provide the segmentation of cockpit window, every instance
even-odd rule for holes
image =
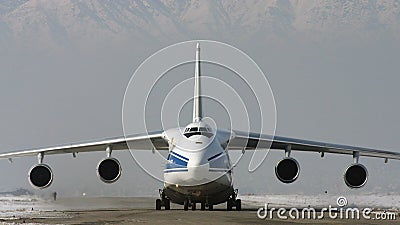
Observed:
[[[200,127],[199,130],[201,132],[207,132],[209,131],[205,128],[207,127]]]
[[[184,135],[188,138],[194,135],[201,135],[205,136],[209,138],[213,136],[213,134],[210,130],[205,127],[199,127],[201,128],[196,127],[192,127],[190,128],[186,128],[184,134]]]
[[[213,136],[213,134],[209,132],[201,132],[198,131],[194,132],[188,132],[183,134],[188,138],[195,135],[201,135],[205,136],[209,138]]]

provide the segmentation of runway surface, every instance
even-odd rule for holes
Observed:
[[[154,206],[155,198],[119,197],[101,197],[91,198],[61,198],[54,202],[49,200],[36,205],[30,209],[26,209],[18,214],[16,209],[16,216],[11,214],[7,217],[0,218],[0,223],[5,224],[19,224],[23,223],[36,224],[398,224],[400,219],[383,221],[360,219],[362,220],[336,219],[329,219],[328,215],[323,220],[313,219],[302,219],[296,220],[290,219],[284,220],[277,218],[276,213],[273,219],[261,219],[257,217],[257,211],[260,206],[255,205],[250,202],[243,202],[243,211],[225,211],[225,204],[217,205],[213,211],[203,211],[199,210],[193,211],[184,211],[181,205],[171,205],[171,210],[167,211],[163,210],[159,211],[154,210]]]

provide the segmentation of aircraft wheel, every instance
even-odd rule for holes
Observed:
[[[191,207],[193,212],[194,211],[196,210],[196,204],[197,203],[193,202]]]
[[[184,203],[184,210],[187,211],[188,210],[189,204],[188,200],[185,200]]]
[[[240,199],[236,199],[236,211],[241,211],[241,200]]]
[[[210,204],[208,206],[209,211],[213,211],[213,206],[214,205]]]
[[[165,206],[165,210],[170,210],[170,200],[169,199],[165,199],[164,202]]]
[[[201,210],[205,210],[206,206],[206,204],[205,203],[201,203]]]
[[[233,206],[233,202],[232,199],[228,199],[227,202],[227,211],[231,211]]]
[[[162,201],[159,199],[157,199],[156,202],[156,210],[161,210]]]

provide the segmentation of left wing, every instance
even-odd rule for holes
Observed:
[[[245,150],[249,150],[260,149],[264,148],[269,149],[286,150],[290,147],[290,150],[299,151],[309,152],[330,153],[356,155],[362,156],[382,158],[389,159],[395,159],[400,160],[400,152],[396,152],[383,150],[366,148],[360,147],[328,143],[313,141],[291,138],[277,136],[265,135],[254,133],[250,133],[238,131],[234,131],[233,138],[229,142],[228,149]]]
[[[0,158],[11,158],[25,156],[31,156],[41,154],[45,155],[60,154],[66,154],[70,153],[73,154],[81,152],[105,151],[108,147],[112,150],[123,150],[127,149],[132,148],[139,150],[151,150],[155,149],[160,150],[168,150],[168,143],[163,137],[163,132],[159,131],[157,132],[153,132],[148,134],[144,134],[126,137],[120,137],[101,140],[78,143],[73,144],[42,148],[30,149],[17,151],[6,153],[1,153]]]

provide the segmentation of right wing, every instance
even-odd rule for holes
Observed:
[[[363,156],[380,158],[389,159],[395,159],[400,160],[400,152],[389,151],[385,150],[365,148],[361,147],[336,144],[313,141],[300,139],[277,136],[265,135],[264,134],[252,133],[238,131],[234,131],[234,138],[229,141],[228,149],[235,150],[247,150],[262,149],[285,150],[289,145],[292,151],[296,151],[313,152],[324,153],[345,154],[352,155],[355,153],[359,154],[359,156]]]
[[[0,158],[8,158],[10,159],[16,157],[28,156],[32,156],[41,154],[45,155],[60,154],[66,154],[70,153],[73,154],[81,152],[106,151],[107,147],[109,147],[113,150],[124,150],[128,149],[145,150],[168,150],[168,143],[163,137],[163,132],[159,131],[157,132],[153,132],[148,134],[144,134],[125,137],[120,137],[101,140],[84,142],[66,145],[63,145],[51,147],[22,150],[5,153],[0,153]]]

